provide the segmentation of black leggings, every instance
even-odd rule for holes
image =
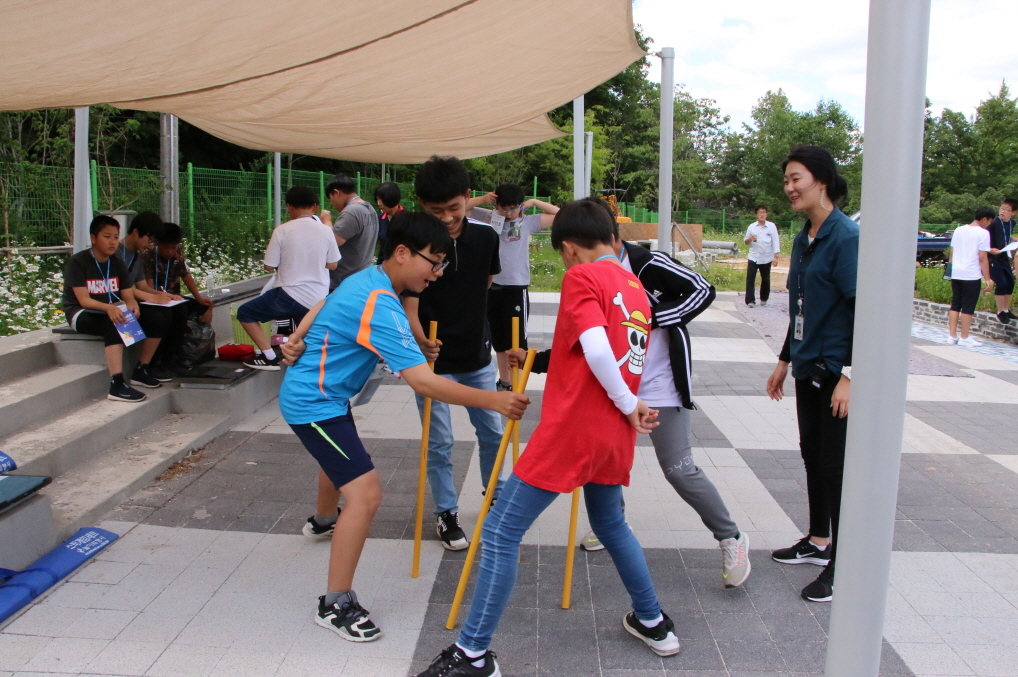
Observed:
[[[840,376],[831,375],[822,389],[814,388],[809,379],[795,379],[797,417],[800,437],[800,448],[806,471],[810,519],[810,535],[823,538],[832,537],[836,547],[838,533],[847,430],[847,418],[838,418],[832,414],[831,399]],[[834,552],[832,548],[830,561],[834,562]]]
[[[103,337],[105,346],[122,345],[122,340],[117,329],[106,313],[95,311],[81,310],[73,321],[72,327],[77,333]]]
[[[755,298],[754,289],[756,274],[759,269],[761,278],[760,289],[760,297],[761,301],[765,302],[769,299],[770,285],[770,274],[772,263],[762,264],[761,265],[749,259],[747,269],[745,303],[755,303]]]

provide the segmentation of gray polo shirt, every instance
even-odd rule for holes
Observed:
[[[125,264],[128,274],[125,283],[125,287],[135,286],[138,282],[146,280],[146,275],[143,252],[139,251],[128,251],[122,241],[117,249],[117,254]]]
[[[531,235],[541,230],[541,214],[526,215],[519,219],[503,223],[499,235],[499,251],[501,272],[494,277],[493,284],[501,286],[530,286],[530,276],[529,244]],[[470,214],[471,218],[490,224],[494,211],[475,207]]]
[[[374,263],[374,253],[379,227],[378,216],[374,208],[365,201],[349,202],[333,223],[333,232],[346,241],[339,249],[341,257],[337,269],[330,271],[330,293],[347,277],[368,267]]]

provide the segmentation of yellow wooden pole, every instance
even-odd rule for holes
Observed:
[[[417,495],[415,525],[414,544],[411,576],[416,579],[419,575],[420,556],[423,528],[423,513],[424,509],[428,451],[432,402],[432,398],[425,398],[422,423],[422,437],[419,464],[419,477]],[[437,321],[431,321],[429,329],[429,340],[433,342],[437,340]],[[434,361],[428,364],[434,372]]]
[[[581,489],[578,486],[572,493],[571,509],[569,523],[569,532],[567,540],[565,571],[562,599],[562,609],[569,609],[571,601],[571,593],[574,564],[574,559],[576,547],[576,533],[580,493]]]
[[[510,419],[505,429],[484,496],[480,513],[476,523],[447,622],[446,628],[450,630],[454,628],[471,571],[473,562],[480,543],[483,522],[490,508],[513,430],[519,422],[515,420]],[[522,393],[525,389],[536,353],[536,349],[529,349],[527,356],[519,381],[514,385],[514,392]]]
[[[514,426],[512,439],[513,447],[513,468],[518,464],[519,456],[519,446],[520,442],[519,437],[519,426]],[[512,350],[519,350],[519,325],[520,319],[517,315],[512,318]],[[519,367],[512,367],[512,382],[514,389],[519,377]]]

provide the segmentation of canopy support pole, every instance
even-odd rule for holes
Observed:
[[[273,183],[274,193],[273,199],[274,205],[274,226],[278,227],[281,223],[282,196],[281,185],[281,153],[277,152],[274,155],[274,179]]]
[[[73,252],[81,251],[90,247],[89,227],[93,214],[93,201],[89,162],[89,107],[75,108],[74,166],[73,185]]]
[[[915,267],[915,225],[918,221],[931,1],[870,0],[862,189],[862,212],[850,406],[835,585],[825,674],[829,677],[874,677],[878,676],[894,526],[905,409]]]
[[[178,120],[176,116],[166,113],[160,113],[160,171],[163,188],[160,201],[160,209],[163,220],[179,224],[180,218],[180,178],[179,163]]]
[[[588,197],[592,195],[592,162],[594,139],[594,132],[589,131],[585,133],[585,162],[584,185],[584,197]]]
[[[587,196],[583,188],[584,168],[584,96],[582,95],[573,100],[573,138],[574,142],[573,163],[574,201]]]
[[[657,249],[671,255],[671,225],[673,146],[674,86],[674,49],[670,47],[663,47],[659,55],[661,59],[660,114],[658,226]]]

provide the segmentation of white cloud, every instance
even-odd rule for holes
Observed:
[[[633,17],[654,40],[653,50],[672,45],[676,51],[676,82],[687,85],[694,96],[716,99],[724,113],[731,115],[733,127],[750,120],[750,110],[767,90],[784,89],[796,110],[812,109],[820,99],[836,99],[862,124],[864,108],[868,4],[866,0],[803,3],[751,0],[732,0],[698,3],[669,0],[636,0]],[[1018,51],[1012,35],[1018,26],[1018,3],[1013,0],[933,0],[927,92],[936,112],[945,107],[971,114],[980,101],[997,92],[1002,79],[1008,79],[1018,97]],[[652,58],[651,79],[659,80],[659,61]]]

